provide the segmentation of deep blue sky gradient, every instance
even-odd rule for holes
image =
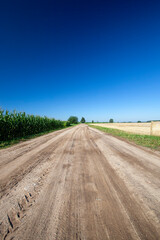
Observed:
[[[83,115],[87,120],[106,121],[111,117],[118,121],[128,121],[160,119],[160,1],[134,0],[91,1],[83,0],[55,0],[49,1],[9,0],[0,2],[0,106],[4,109],[23,111],[30,114],[43,115],[64,120],[71,115],[77,115],[80,119]]]

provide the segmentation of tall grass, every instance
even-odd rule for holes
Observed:
[[[45,117],[36,116],[27,114],[24,112],[18,112],[14,111],[12,112],[1,110],[0,111],[0,141],[6,141],[27,136],[44,132],[52,130],[64,128],[65,127],[65,123],[64,121],[56,120],[53,118],[52,119]]]

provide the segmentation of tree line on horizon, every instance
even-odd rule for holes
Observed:
[[[111,119],[109,119],[109,123],[114,123],[114,121],[111,117]],[[94,123],[94,120],[92,120],[92,123]],[[97,122],[98,122],[98,121],[97,120]]]
[[[126,121],[120,122],[118,121],[116,122],[112,119],[111,119],[108,121],[102,123],[144,123],[147,122],[145,123],[156,122],[160,122],[160,120],[153,120],[145,121],[141,121],[139,120],[135,122],[131,121]],[[95,123],[99,123],[99,121],[96,121],[96,122],[93,120],[92,121],[93,124],[95,122]]]
[[[78,124],[78,117],[74,116],[70,116],[68,119],[68,122],[71,124]],[[87,122],[86,121],[84,117],[82,117],[80,122],[83,123]]]

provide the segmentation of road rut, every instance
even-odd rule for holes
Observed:
[[[134,239],[144,239],[149,240],[160,239],[160,154],[144,148],[131,144],[99,131],[91,128],[83,124],[78,125],[78,126],[54,132],[0,151],[0,235],[1,239],[30,240],[50,240],[54,239],[61,240],[70,240],[77,239],[81,240]]]

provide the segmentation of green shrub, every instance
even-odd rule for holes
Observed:
[[[65,125],[66,125],[66,127],[70,126],[71,125],[69,121],[67,121]]]

